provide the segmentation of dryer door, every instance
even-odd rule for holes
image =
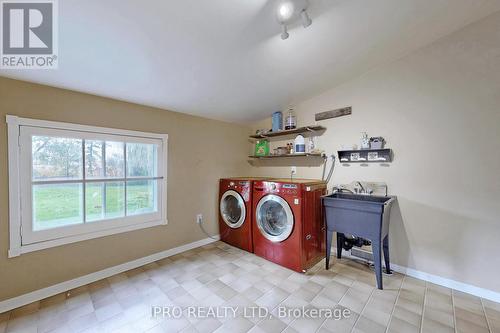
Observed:
[[[245,203],[241,195],[237,192],[233,190],[228,190],[222,195],[220,203],[220,213],[222,218],[227,225],[232,228],[239,228],[244,223],[246,216],[246,210]]]
[[[282,198],[276,195],[269,194],[261,198],[256,208],[256,213],[257,225],[262,235],[269,240],[273,242],[280,242],[287,239],[292,232],[294,224],[294,220],[292,211],[288,203]]]

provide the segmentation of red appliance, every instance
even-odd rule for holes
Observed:
[[[253,252],[252,231],[252,186],[254,180],[261,180],[265,178],[246,178],[242,177],[240,178],[220,179],[219,196],[219,224],[220,236],[222,241],[246,251]]]
[[[259,256],[283,266],[298,272],[304,272],[320,261],[324,257],[325,243],[325,230],[320,197],[326,193],[326,183],[316,180],[296,179],[292,181],[288,179],[274,179],[265,181],[255,181],[253,185],[253,237],[254,253]]]

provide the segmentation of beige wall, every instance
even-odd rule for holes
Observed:
[[[374,164],[367,167],[357,165],[337,167],[331,183],[348,183],[354,180],[387,181],[391,193],[398,196],[399,202],[392,214],[390,235],[392,258],[395,263],[429,273],[500,292],[500,108],[500,13],[497,13],[396,62],[370,72],[343,85],[297,105],[299,125],[314,124],[314,113],[347,106],[353,106],[353,115],[319,122],[329,129],[319,139],[320,146],[330,153],[338,150],[342,144],[359,143],[360,131],[366,131],[372,136],[384,136],[395,153],[394,163],[387,167]],[[289,173],[289,168],[275,167],[262,167],[255,170],[258,175],[284,175]],[[314,178],[321,177],[320,167],[298,169],[298,177]],[[270,128],[270,119],[255,124],[254,128]]]
[[[247,127],[216,121],[69,91],[12,80],[0,78],[0,262],[0,300],[2,300],[138,258],[201,239],[206,238],[195,223],[195,214],[204,213],[207,230],[214,235],[218,233],[217,221],[218,179],[224,176],[241,176],[250,171],[246,158],[248,146],[247,137],[249,131]],[[168,197],[168,225],[80,242],[22,255],[11,259],[7,259],[8,243],[8,190],[6,114],[48,120],[169,134]]]

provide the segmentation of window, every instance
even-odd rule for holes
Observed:
[[[167,135],[156,134],[33,120],[8,116],[9,134],[9,175],[11,256],[53,246],[166,223],[166,161]]]

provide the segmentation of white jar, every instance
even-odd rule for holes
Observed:
[[[298,134],[294,141],[294,153],[296,154],[305,153],[305,140],[303,136]]]
[[[368,135],[366,132],[362,132],[362,137],[361,135],[360,143],[361,149],[369,149],[370,147],[370,145]]]

